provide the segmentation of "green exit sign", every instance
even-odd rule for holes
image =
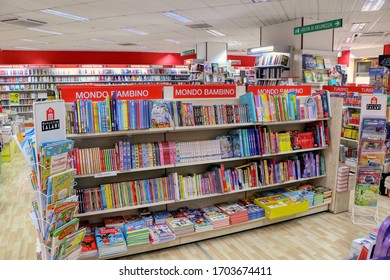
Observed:
[[[341,28],[342,26],[342,19],[337,19],[335,20],[327,21],[325,22],[308,25],[297,27],[294,28],[294,35],[298,35],[306,33],[321,31],[331,29],[337,28]]]
[[[180,53],[181,56],[187,56],[188,55],[195,54],[195,49],[190,49],[192,50],[187,50]]]

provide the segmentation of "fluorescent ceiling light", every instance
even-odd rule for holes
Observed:
[[[120,30],[132,33],[139,35],[149,35],[149,33],[137,30],[130,28],[121,28]]]
[[[162,14],[175,20],[182,23],[188,23],[193,22],[192,20],[185,17],[176,13],[171,11],[166,11],[168,12],[163,12]]]
[[[350,31],[355,32],[357,32],[362,31],[367,24],[368,23],[353,23],[351,28]]]
[[[16,46],[13,48],[17,49],[32,50],[37,50],[37,48],[30,47],[26,47]]]
[[[261,3],[270,2],[270,0],[250,0],[250,2],[256,4],[257,3]]]
[[[58,11],[49,9],[45,9],[40,11],[49,14],[63,17],[79,21],[88,21],[89,19],[90,18],[81,17],[76,15],[70,14],[63,12]]]
[[[108,40],[100,39],[91,39],[94,41],[100,42],[113,44],[117,44],[118,42]]]
[[[386,0],[366,0],[363,5],[361,11],[378,11],[383,5],[385,1]]]
[[[226,36],[226,35],[214,29],[206,29],[205,31],[212,35],[219,37],[221,37]]]
[[[347,37],[344,42],[345,43],[349,44],[350,43],[352,42],[352,37]]]
[[[228,45],[233,46],[240,46],[243,44],[241,42],[235,41],[230,41],[229,40]]]
[[[50,44],[47,42],[41,41],[29,39],[19,39],[20,41],[29,42],[35,43],[46,44]]]
[[[45,30],[42,29],[29,27],[28,29],[34,31],[36,31],[50,34],[57,35],[63,35],[63,33],[53,31]]]
[[[180,42],[176,40],[172,39],[166,39],[164,40],[171,43],[180,44]]]
[[[267,46],[251,48],[247,50],[247,54],[250,55],[266,53],[274,52],[275,53],[290,53],[290,48],[287,46],[286,46],[271,45]]]

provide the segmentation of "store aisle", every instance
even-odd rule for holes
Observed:
[[[351,223],[348,213],[336,214],[325,212],[252,230],[176,247],[127,257],[122,259],[141,259],[145,260],[154,259],[188,260],[195,259],[311,259],[347,259],[351,241],[356,238],[367,235],[371,227],[355,225]],[[30,187],[26,176],[28,167],[19,150],[12,163],[3,163],[0,179],[0,260],[17,259],[30,260],[35,259],[35,250],[36,236],[33,224],[28,215],[34,195]],[[390,214],[390,199],[380,195],[380,222]]]

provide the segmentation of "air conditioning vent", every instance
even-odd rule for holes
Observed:
[[[209,24],[205,23],[201,23],[199,24],[195,24],[185,25],[188,27],[195,29],[206,29],[214,27]]]
[[[132,43],[122,43],[117,45],[124,46],[135,46],[138,44]]]
[[[366,33],[361,33],[359,37],[359,38],[363,38],[380,37],[384,37],[388,35],[390,33],[388,32],[370,32]]]
[[[0,22],[4,23],[11,24],[24,27],[34,27],[41,26],[47,24],[46,22],[38,21],[39,20],[27,19],[10,18],[8,19],[4,19],[0,20]]]

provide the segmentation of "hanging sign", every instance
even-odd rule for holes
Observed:
[[[232,84],[209,85],[177,85],[173,86],[173,97],[176,99],[186,99],[191,98],[189,99],[198,98],[236,98],[236,85]]]
[[[337,20],[333,20],[319,23],[302,26],[296,27],[294,27],[294,35],[298,35],[306,33],[321,31],[331,29],[337,28],[341,28],[342,26],[343,20],[341,19],[335,19]]]
[[[248,92],[253,92],[255,96],[256,95],[261,94],[277,94],[282,93],[285,91],[296,91],[298,97],[299,96],[310,96],[311,94],[311,86],[307,85],[303,86],[248,86]]]
[[[157,99],[163,99],[163,89],[164,85],[160,84],[138,84],[136,85],[109,85],[105,86],[95,85],[66,86],[58,86],[57,88],[61,91],[61,95],[62,99],[66,102],[73,102],[78,99],[85,99],[95,101],[103,101],[108,96],[112,96],[116,91],[118,94],[118,99],[123,100],[134,100]]]
[[[323,90],[328,90],[329,92],[336,93],[355,92],[365,94],[372,94],[374,88],[370,86],[323,86]]]

